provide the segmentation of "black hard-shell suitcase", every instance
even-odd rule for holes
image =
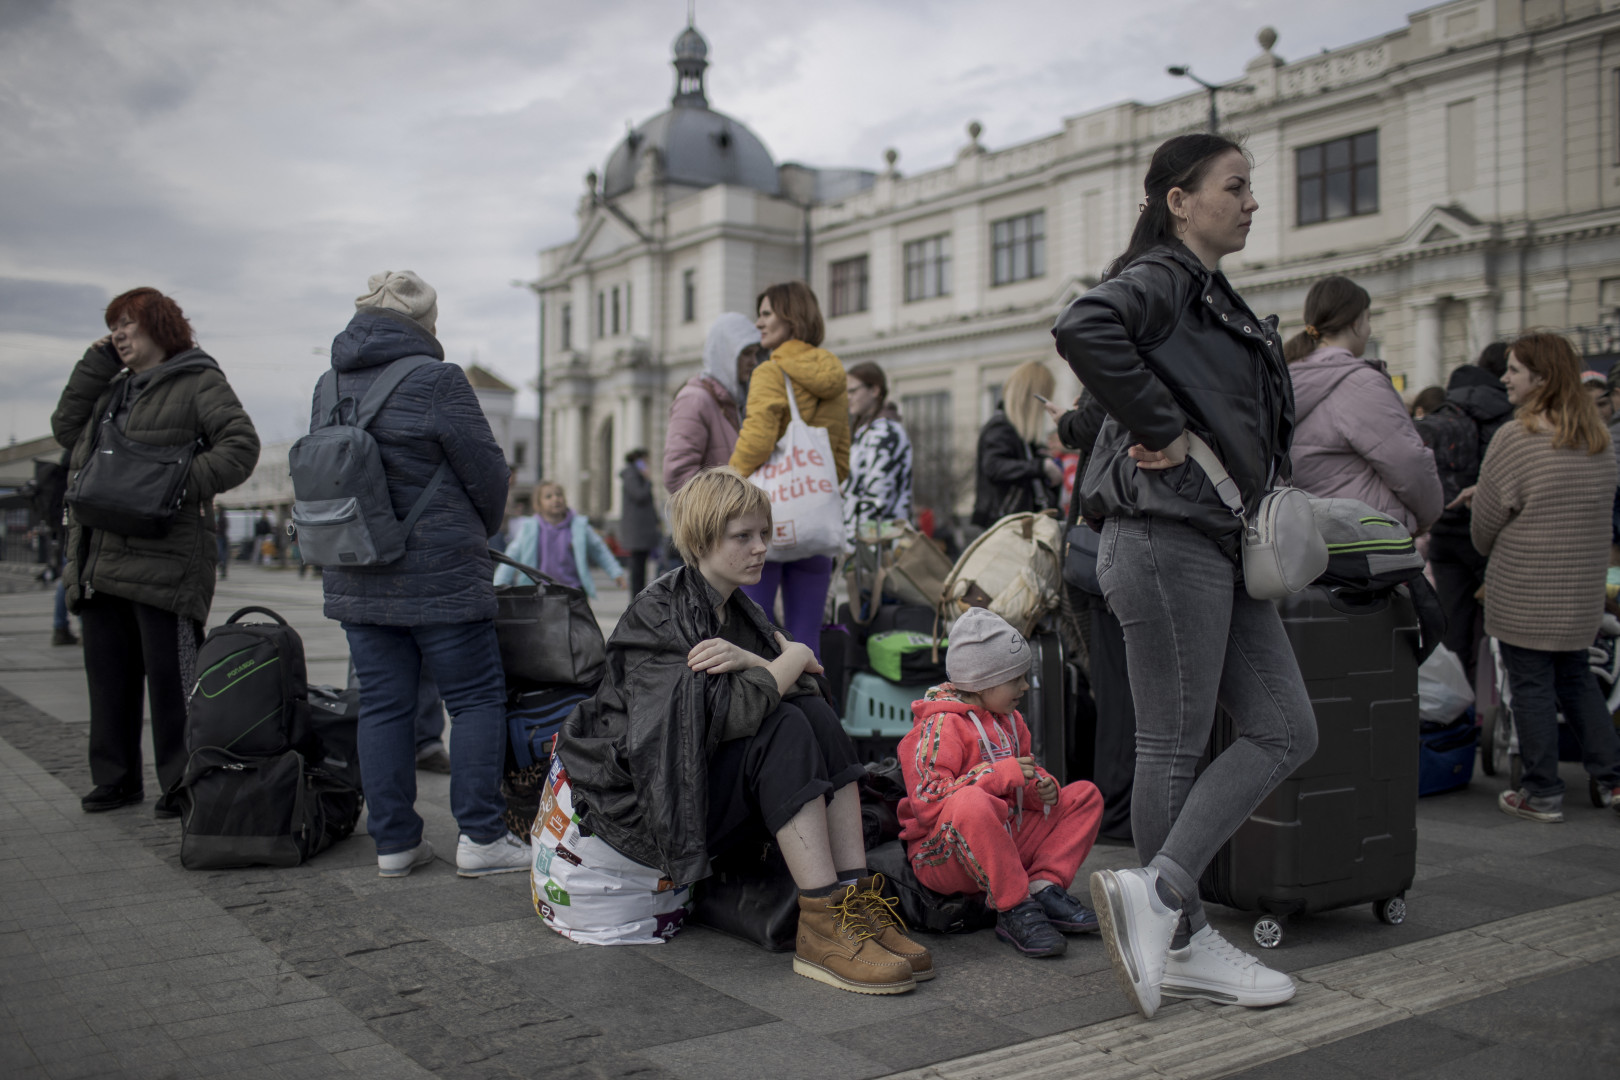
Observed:
[[[1280,944],[1287,917],[1370,902],[1379,921],[1394,924],[1405,920],[1405,894],[1415,875],[1418,768],[1418,616],[1403,589],[1376,598],[1313,586],[1278,604],[1314,707],[1320,737],[1317,752],[1263,801],[1207,868],[1200,883],[1205,900],[1261,914],[1252,928],[1256,943],[1267,949]],[[1217,715],[1209,751],[1216,755],[1235,739],[1233,721],[1224,711]]]
[[[1062,784],[1068,781],[1070,751],[1074,736],[1066,706],[1066,683],[1065,658],[1061,635],[1038,626],[1029,639],[1032,653],[1031,667],[1028,676],[1029,686],[1020,708],[1031,734],[1033,754],[1038,762]]]

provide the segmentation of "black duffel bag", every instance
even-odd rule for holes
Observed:
[[[687,921],[691,924],[706,926],[754,944],[771,952],[794,951],[798,924],[798,890],[773,839],[754,847],[746,845],[713,861],[710,876],[695,889],[696,901]]]
[[[512,567],[531,578],[534,584],[496,587],[496,629],[507,687],[567,684],[593,692],[605,671],[605,640],[584,592],[563,584],[492,549],[489,554],[494,561]]]
[[[985,893],[941,895],[918,882],[902,841],[897,838],[868,851],[867,862],[872,873],[883,875],[882,894],[899,900],[899,914],[908,929],[932,933],[968,933],[995,926],[996,914]]]
[[[183,501],[190,467],[200,440],[178,445],[153,445],[132,440],[119,430],[115,420],[128,390],[129,380],[124,379],[97,428],[88,459],[69,481],[65,499],[79,525],[136,538],[160,538],[168,532]]]
[[[358,821],[363,798],[358,790],[324,768],[307,764],[296,750],[260,757],[243,757],[215,747],[204,747],[192,753],[178,791],[183,803],[180,864],[190,870],[221,869],[263,865],[275,867],[294,867],[351,834]]]

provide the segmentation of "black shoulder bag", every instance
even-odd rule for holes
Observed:
[[[71,477],[65,501],[81,526],[139,538],[160,538],[167,533],[184,501],[190,466],[201,439],[178,445],[162,446],[133,441],[118,428],[116,418],[128,391],[129,379],[124,379],[100,421],[86,463]]]

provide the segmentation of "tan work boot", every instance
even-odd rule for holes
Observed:
[[[935,974],[931,954],[927,948],[907,935],[905,925],[898,913],[899,900],[884,896],[882,890],[884,879],[881,873],[856,879],[856,900],[864,906],[868,924],[874,932],[877,942],[890,952],[908,961],[914,978],[917,982],[931,980]]]
[[[795,973],[843,990],[868,994],[896,994],[913,990],[916,985],[910,962],[880,946],[867,918],[865,905],[857,896],[856,885],[848,885],[825,897],[799,896],[800,913],[794,964]]]

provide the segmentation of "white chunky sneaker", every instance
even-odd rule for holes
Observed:
[[[1271,969],[1229,943],[1209,925],[1191,936],[1186,948],[1169,950],[1160,989],[1163,996],[1178,998],[1203,998],[1214,1002],[1252,1007],[1270,1006],[1289,1000],[1296,992],[1295,982],[1287,974]]]
[[[1102,937],[1121,989],[1144,1017],[1152,1018],[1160,1006],[1160,986],[1166,963],[1166,955],[1180,917],[1180,910],[1168,907],[1159,899],[1156,888],[1159,873],[1151,868],[1097,871],[1090,876],[1090,890]]]
[[[413,869],[431,862],[434,856],[431,844],[424,838],[416,847],[405,851],[378,856],[379,876],[387,878],[403,877],[409,875]]]
[[[532,854],[530,845],[509,832],[498,839],[486,844],[477,844],[464,834],[459,836],[456,857],[458,876],[467,878],[531,870]]]

